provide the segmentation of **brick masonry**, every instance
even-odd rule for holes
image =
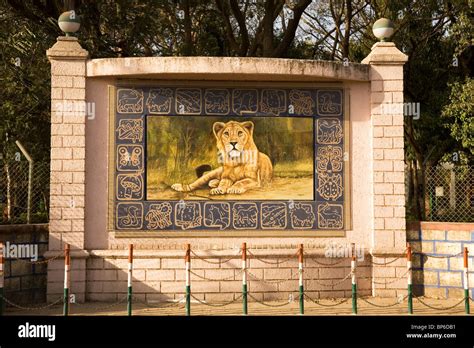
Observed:
[[[83,50],[75,38],[60,37],[55,45],[47,53],[51,66],[52,107],[51,124],[51,201],[49,247],[51,256],[57,255],[66,243],[71,244],[72,252],[71,292],[75,294],[78,301],[89,300],[115,300],[126,292],[126,249],[127,240],[117,238],[111,233],[98,251],[93,245],[85,251],[85,157],[86,87],[87,51]],[[406,283],[401,277],[406,270],[406,261],[402,258],[406,243],[404,206],[405,196],[403,180],[403,114],[385,114],[382,106],[403,101],[403,67],[406,57],[391,43],[377,43],[370,54],[362,63],[369,65],[370,81],[367,85],[371,98],[371,138],[372,152],[367,163],[367,172],[372,173],[368,181],[373,187],[373,194],[366,198],[373,203],[372,229],[361,231],[349,231],[347,237],[340,242],[347,242],[361,233],[367,233],[361,239],[370,239],[372,243],[364,262],[359,265],[359,287],[361,295],[396,296],[406,292]],[[137,248],[135,271],[136,295],[147,299],[180,298],[184,289],[184,266],[182,249],[154,250],[153,242],[147,241],[142,248]],[[287,299],[290,293],[297,291],[297,268],[296,259],[279,265],[250,260],[250,272],[269,283],[250,279],[249,289],[254,296],[261,299]],[[192,266],[195,273],[206,278],[230,278],[225,281],[207,281],[199,278],[193,279],[193,292],[205,300],[224,300],[237,296],[241,288],[238,260],[229,263],[209,264],[195,259]],[[350,261],[346,260],[336,265],[325,267],[310,260],[306,261],[305,286],[309,295],[316,297],[350,297],[351,286],[350,279],[332,287],[328,284],[339,282],[348,273]],[[55,300],[62,294],[63,278],[63,259],[57,259],[48,264],[48,300]],[[324,251],[312,250],[313,257],[325,263],[332,261],[324,257]],[[265,259],[275,261],[275,255],[261,255]],[[234,252],[224,250],[222,257],[229,257]],[[121,59],[108,68],[120,67]],[[385,265],[394,257],[400,257],[398,261]],[[350,71],[360,70],[362,65],[355,65]],[[191,240],[197,244],[201,240]],[[320,285],[326,281],[328,286]],[[134,244],[142,241],[133,240]]]
[[[40,303],[46,301],[46,281],[47,269],[46,264],[41,262],[44,254],[48,248],[48,231],[47,224],[38,224],[36,225],[10,225],[0,226],[0,241],[5,246],[8,241],[10,245],[26,246],[37,245],[38,257],[39,262],[35,264],[31,263],[31,259],[5,258],[5,296],[11,301],[18,304]]]
[[[403,121],[403,113],[387,112],[392,104],[398,102],[403,102],[403,65],[408,58],[395,47],[394,43],[376,43],[372,48],[371,53],[362,62],[371,66],[370,76],[371,84],[372,141],[373,149],[374,211],[374,247],[376,251],[382,249],[393,249],[404,250],[406,241],[404,233],[405,226],[404,162]],[[386,62],[389,55],[391,57],[390,61]]]
[[[46,52],[51,64],[51,141],[50,224],[49,250],[62,250],[65,243],[69,243],[72,249],[84,249],[84,225],[85,177],[85,135],[86,109],[85,91],[86,61],[88,54],[79,44],[75,37],[60,37],[55,45]],[[80,300],[84,298],[85,286],[81,286],[77,296]],[[48,282],[48,293],[51,287],[55,285]],[[80,277],[85,279],[85,273]],[[48,273],[52,267],[50,263]]]
[[[474,223],[437,223],[433,222],[427,223],[423,222],[420,224],[408,224],[407,237],[415,252],[413,265],[414,269],[414,288],[415,294],[438,298],[461,298],[464,296],[463,291],[463,256],[461,255],[455,257],[445,258],[443,257],[461,253],[466,246],[469,251],[468,265],[469,273],[469,287],[471,296],[474,297]],[[428,257],[427,255],[437,256],[437,258]]]
[[[133,291],[136,297],[142,300],[155,301],[177,300],[182,298],[185,290],[185,273],[184,250],[176,250],[174,255],[170,255],[170,251],[139,250],[135,250],[133,277]],[[191,260],[191,287],[193,295],[203,300],[215,302],[229,301],[238,297],[242,290],[241,255],[236,255],[235,250],[220,251],[218,256],[208,256],[209,252],[196,250],[196,254],[209,258],[205,261],[192,255]],[[291,294],[295,300],[298,295],[298,261],[294,250],[279,250],[276,256],[269,256],[267,251],[254,250],[253,254],[257,257],[250,256],[247,262],[248,272],[248,291],[259,300],[288,300]],[[91,253],[85,262],[86,278],[84,279],[81,272],[76,272],[76,267],[82,268],[85,264],[73,263],[71,278],[73,285],[71,289],[73,295],[78,288],[74,284],[85,282],[87,301],[117,301],[127,293],[127,250]],[[350,272],[350,258],[326,258],[323,251],[309,251],[304,263],[305,292],[313,298],[351,297],[351,278],[342,281]],[[357,272],[359,294],[364,297],[372,294],[372,267],[368,254],[364,260],[358,263]],[[63,269],[62,260],[58,260],[51,268],[49,275],[49,285],[48,300],[53,301],[62,295],[63,279]],[[383,279],[393,280],[406,267],[403,261],[392,264],[389,273],[393,276],[388,278],[383,274]],[[398,294],[398,286],[380,286],[381,291],[392,297]],[[402,288],[407,289],[404,282]]]

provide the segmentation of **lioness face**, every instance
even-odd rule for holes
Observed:
[[[231,159],[234,159],[241,156],[247,143],[252,139],[253,133],[254,125],[251,121],[243,122],[230,121],[226,123],[218,122],[214,123],[213,128],[214,135],[216,136],[218,150],[222,152]]]

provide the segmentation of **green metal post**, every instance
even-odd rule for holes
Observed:
[[[303,270],[304,272],[303,265],[303,252],[304,254],[303,248],[303,244],[300,244],[298,255],[299,267],[299,305],[300,315],[304,315],[304,283]]]
[[[190,302],[191,294],[191,288],[188,284],[186,287],[186,303],[185,307],[186,311],[186,316],[190,316],[191,314],[191,300]]]
[[[407,245],[407,261],[408,277],[407,281],[408,287],[408,312],[409,314],[413,314],[413,307],[412,276],[412,252],[411,247],[408,242]]]
[[[246,243],[242,243],[242,297],[243,311],[243,315],[247,315],[248,313],[248,301],[247,294],[248,296],[247,285],[247,271],[246,266],[247,262],[246,247]]]
[[[65,248],[65,260],[64,287],[63,300],[64,304],[63,305],[63,314],[64,316],[68,316],[69,312],[69,292],[70,278],[69,280],[70,272],[70,245],[66,243]]]
[[[357,293],[356,272],[356,260],[355,243],[352,243],[352,252],[351,269],[352,275],[351,279],[352,287],[352,312],[353,314],[357,314]]]
[[[352,284],[352,312],[353,314],[357,314],[358,313],[357,302],[357,286],[356,284]]]
[[[133,264],[133,244],[129,244],[129,255],[128,262],[129,260],[128,269],[128,283],[127,302],[127,310],[128,316],[132,316],[132,284]]]
[[[470,314],[469,292],[469,288],[468,267],[468,249],[466,246],[464,249],[464,256],[463,254],[464,260],[464,288],[465,308],[465,312],[466,314]]]
[[[191,249],[190,244],[187,244],[186,249],[185,263],[186,269],[186,283],[185,294],[186,306],[185,304],[186,315],[189,316],[191,315],[191,293],[190,278],[191,256]]]

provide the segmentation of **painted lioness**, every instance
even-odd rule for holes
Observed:
[[[192,183],[187,185],[177,183],[172,185],[172,189],[181,192],[189,192],[194,190],[207,184],[211,188],[210,195],[237,194],[241,194],[253,188],[259,187],[271,181],[273,170],[271,162],[267,155],[258,151],[253,139],[254,124],[250,121],[242,122],[230,121],[226,123],[218,122],[213,123],[213,132],[217,141],[217,147],[219,155],[219,161],[222,166],[207,173]]]

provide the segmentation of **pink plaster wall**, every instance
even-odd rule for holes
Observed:
[[[86,183],[85,216],[85,249],[106,249],[108,245],[107,220],[107,211],[108,207],[107,202],[108,153],[107,149],[108,143],[108,129],[109,125],[108,118],[108,85],[113,85],[116,80],[108,78],[95,78],[86,80],[86,99],[88,103],[95,103],[95,118],[86,120],[86,173],[85,177]]]
[[[351,165],[352,229],[346,231],[346,237],[328,238],[293,237],[275,238],[271,237],[259,238],[222,238],[201,238],[207,242],[218,245],[222,243],[238,246],[243,242],[255,244],[262,243],[269,244],[318,243],[323,245],[332,241],[343,243],[356,243],[368,249],[371,247],[371,238],[373,226],[373,200],[371,135],[370,112],[370,82],[345,82],[342,87],[349,89],[350,99],[350,115]],[[115,80],[108,78],[87,78],[86,94],[87,101],[95,104],[95,120],[87,120],[86,131],[86,181],[85,244],[86,249],[107,249],[112,244],[120,244],[122,240],[115,240],[107,234],[107,212],[108,140],[108,91],[107,86],[114,84]],[[169,238],[140,238],[139,243],[144,244],[169,243]],[[171,240],[177,244],[189,242],[189,238],[175,238]],[[124,245],[130,241],[123,240]],[[192,243],[198,243],[195,238]]]

